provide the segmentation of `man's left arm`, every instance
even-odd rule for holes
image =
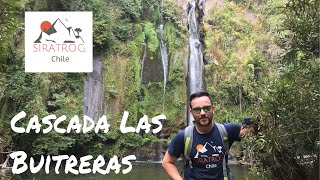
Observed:
[[[229,142],[230,146],[234,141],[240,141],[241,139],[240,135],[241,129],[241,125],[233,122],[231,123],[229,123],[225,124],[225,127],[227,131],[228,135]]]
[[[256,130],[254,129],[256,129],[253,125],[249,125],[233,123],[227,123],[229,124],[225,124],[226,130],[227,130],[230,142],[236,141],[240,141],[242,137],[243,137],[250,134],[255,134]]]

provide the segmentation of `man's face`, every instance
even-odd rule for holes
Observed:
[[[194,99],[191,101],[191,105],[190,112],[192,113],[195,120],[195,123],[200,126],[208,126],[213,123],[212,122],[213,117],[214,107],[211,103],[210,99],[206,96],[202,96]]]

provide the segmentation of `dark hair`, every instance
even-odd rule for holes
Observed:
[[[190,108],[192,108],[191,103],[192,100],[199,97],[206,96],[210,99],[211,104],[213,104],[213,101],[209,93],[205,91],[201,91],[199,92],[194,93],[190,96],[189,100],[190,104]]]

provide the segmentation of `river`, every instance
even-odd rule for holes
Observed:
[[[25,180],[88,180],[86,179],[93,180],[102,180],[106,179],[115,180],[170,180],[170,179],[162,168],[161,163],[151,163],[142,162],[138,163],[134,163],[132,169],[129,173],[124,175],[120,173],[116,174],[113,172],[109,174],[105,175],[97,174],[77,175],[67,174],[45,174],[44,170],[38,173],[34,174],[29,173],[25,173],[21,175],[12,175],[11,173],[7,173],[5,178],[0,178],[1,179]],[[236,180],[246,180],[246,177],[248,177],[248,167],[234,164],[229,165],[234,176]]]

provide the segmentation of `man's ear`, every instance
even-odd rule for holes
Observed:
[[[189,108],[189,112],[192,113],[193,113],[192,110],[192,108]]]
[[[213,104],[212,107],[213,113],[215,110],[215,106]]]

